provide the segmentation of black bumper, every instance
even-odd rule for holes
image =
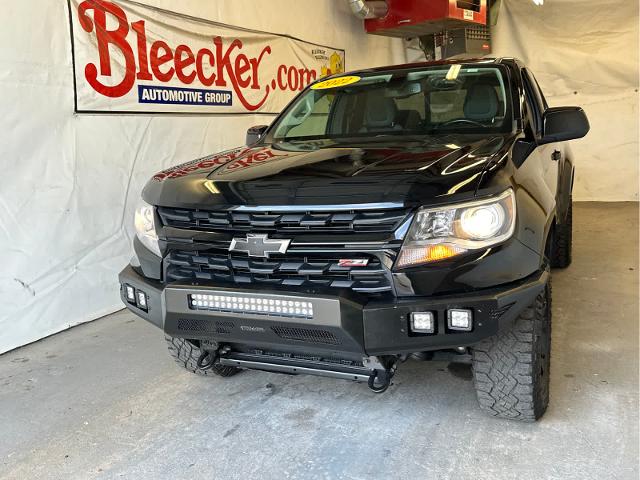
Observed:
[[[119,274],[122,301],[131,311],[161,328],[170,336],[278,351],[307,352],[328,352],[343,356],[374,355],[387,355],[454,348],[460,346],[470,346],[510,326],[523,309],[530,305],[546,283],[549,273],[545,271],[536,272],[522,281],[504,286],[459,295],[428,297],[396,298],[384,301],[346,295],[321,295],[247,287],[229,288],[173,284],[166,286],[158,281],[147,279],[128,266]],[[313,302],[315,315],[311,318],[289,318],[281,316],[242,314],[220,311],[193,310],[186,297],[191,293],[239,294],[250,297],[298,299]],[[447,328],[446,311],[452,308],[472,309],[474,318],[473,328],[471,332],[453,331]],[[415,311],[433,311],[436,317],[436,332],[432,334],[414,334],[409,331],[409,314]],[[146,310],[126,300],[125,284],[145,293],[147,298]]]

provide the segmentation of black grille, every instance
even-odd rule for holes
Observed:
[[[303,341],[309,343],[314,343],[334,345],[339,345],[341,342],[334,334],[326,330],[314,329],[298,328],[279,326],[270,327],[274,333],[281,338],[290,340]]]
[[[184,319],[180,318],[177,323],[177,329],[181,331],[224,334],[230,334],[235,325],[233,322],[223,321],[217,321],[213,322],[209,320],[191,319]]]
[[[225,252],[172,251],[165,259],[167,281],[198,281],[222,283],[275,285],[299,287],[320,287],[343,288],[366,293],[379,293],[392,291],[387,271],[377,257],[346,253],[339,258],[332,254],[326,257],[319,254],[311,256],[278,255],[267,259],[253,259],[244,254]],[[369,260],[366,266],[352,267],[339,265],[340,258]]]
[[[298,212],[252,212],[192,210],[175,208],[159,207],[157,210],[165,226],[206,231],[261,232],[271,233],[284,232],[391,232],[397,229],[410,212],[406,209],[368,210],[333,212],[302,211]]]

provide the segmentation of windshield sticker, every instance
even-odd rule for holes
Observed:
[[[310,88],[315,90],[320,89],[327,89],[340,87],[355,83],[360,81],[362,77],[356,76],[343,76],[319,82],[311,86]]]

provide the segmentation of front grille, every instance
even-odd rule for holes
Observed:
[[[334,334],[325,330],[277,326],[270,327],[274,333],[281,338],[289,340],[301,341],[309,343],[313,343],[333,345],[339,345],[341,342]]]
[[[409,213],[408,209],[401,208],[382,210],[350,210],[338,212],[305,211],[293,212],[253,212],[193,210],[176,208],[158,207],[157,211],[164,226],[205,231],[259,232],[266,233],[321,232],[341,233],[362,232],[392,232],[396,230]]]
[[[246,255],[220,251],[213,252],[187,251],[171,251],[165,260],[165,275],[168,282],[183,281],[191,282],[198,281],[237,284],[256,284],[301,287],[319,287],[342,288],[365,293],[379,293],[391,291],[392,287],[386,270],[377,257],[360,254],[345,253],[339,257],[334,254],[323,255],[319,254],[300,256],[288,255],[274,255],[267,259],[251,258]],[[360,259],[367,259],[369,263],[365,266],[352,267],[339,265],[339,258]]]

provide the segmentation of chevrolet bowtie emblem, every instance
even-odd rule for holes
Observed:
[[[228,251],[245,252],[250,256],[268,258],[270,253],[285,253],[291,241],[290,239],[285,240],[277,239],[269,239],[266,234],[247,234],[246,239],[240,238],[233,238]]]

